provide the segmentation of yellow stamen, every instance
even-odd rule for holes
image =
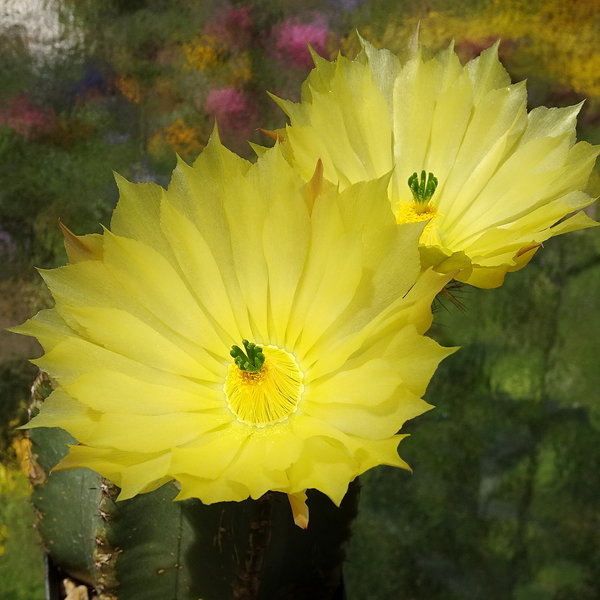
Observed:
[[[303,391],[303,374],[300,370],[293,356],[285,351],[274,346],[263,346],[263,352],[266,358],[262,367],[258,372],[241,371],[234,362],[229,367],[224,387],[229,407],[239,420],[248,424],[262,426],[282,421],[295,411]]]
[[[440,245],[440,241],[437,232],[437,227],[434,223],[437,217],[443,216],[437,210],[436,206],[430,203],[425,208],[417,207],[415,202],[406,203],[405,201],[398,203],[395,215],[398,224],[420,222],[430,220],[430,222],[426,225],[420,238],[420,243],[426,245]]]

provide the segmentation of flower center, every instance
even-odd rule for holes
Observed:
[[[437,188],[438,180],[431,172],[426,177],[426,172],[422,170],[420,181],[416,172],[408,178],[408,184],[413,196],[413,202],[408,202],[402,201],[398,202],[395,214],[397,223],[400,224],[417,222],[421,222],[427,220],[431,220],[425,227],[419,241],[421,244],[429,246],[434,245],[441,245],[440,239],[437,233],[437,227],[434,223],[435,218],[442,216],[437,210],[436,206],[430,201]]]
[[[400,224],[407,223],[420,222],[440,216],[435,205],[430,204],[426,206],[424,210],[418,212],[414,202],[408,203],[399,203],[395,214],[397,223]]]
[[[240,421],[248,424],[262,426],[282,421],[295,411],[303,391],[303,376],[293,356],[287,352],[275,346],[266,346],[261,349],[265,359],[258,371],[245,370],[239,367],[240,361],[235,361],[230,364],[226,378],[224,388],[229,407]]]
[[[415,212],[419,214],[425,211],[429,205],[429,203],[437,188],[438,180],[431,172],[427,175],[425,170],[422,169],[420,181],[416,172],[408,178],[408,185],[411,190],[414,200]]]
[[[421,213],[417,212],[414,201],[410,203],[398,203],[395,214],[397,223],[400,224],[406,223],[419,222],[431,219],[424,229],[419,240],[420,244],[427,246],[438,246],[442,245],[435,223],[436,218],[442,216],[434,205],[430,203]]]

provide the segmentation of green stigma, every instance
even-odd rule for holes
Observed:
[[[430,172],[426,178],[426,171],[422,169],[421,173],[420,182],[417,172],[410,176],[408,180],[408,185],[412,192],[415,205],[415,209],[418,214],[424,211],[435,192],[438,184],[438,179]]]
[[[240,370],[255,373],[261,370],[265,360],[265,357],[262,351],[262,348],[244,339],[243,344],[246,350],[246,355],[239,346],[233,345],[229,354],[234,358],[234,361]]]

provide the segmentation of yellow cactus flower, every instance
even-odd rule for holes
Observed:
[[[121,487],[121,500],[152,490],[174,478],[182,488],[177,498],[197,497],[206,503],[257,498],[270,490],[288,493],[298,525],[306,526],[305,489],[319,489],[339,505],[350,481],[378,463],[408,468],[396,452],[403,423],[431,408],[421,397],[439,361],[452,352],[423,335],[432,321],[430,302],[451,277],[430,271],[421,274],[418,247],[422,222],[398,228],[389,209],[386,177],[339,190],[324,184],[319,171],[307,186],[288,164],[277,147],[266,152],[254,165],[227,151],[215,135],[192,167],[180,161],[167,191],[152,183],[132,184],[119,178],[120,197],[109,232],[77,237],[67,231],[68,266],[41,272],[57,303],[16,329],[39,339],[46,354],[33,362],[53,376],[59,384],[27,427],[63,427],[79,441],[55,469],[90,467]]]
[[[436,54],[419,44],[416,34],[405,51],[397,56],[361,40],[362,50],[354,61],[340,56],[333,63],[314,55],[316,67],[305,82],[300,104],[275,98],[292,122],[279,134],[284,140],[289,162],[308,180],[317,159],[322,158],[325,178],[344,187],[392,172],[389,195],[398,222],[429,221],[420,241],[424,266],[431,265],[444,273],[460,267],[457,279],[485,289],[500,286],[507,272],[522,268],[544,241],[556,234],[597,225],[580,210],[594,200],[584,192],[599,149],[585,142],[575,143],[576,117],[580,106],[565,108],[537,108],[528,113],[525,82],[513,84],[497,57],[497,44],[463,66],[451,46]]]

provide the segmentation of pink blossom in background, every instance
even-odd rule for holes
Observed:
[[[318,18],[310,23],[301,23],[296,17],[284,21],[275,28],[275,46],[278,58],[284,61],[291,61],[295,66],[307,69],[313,68],[313,61],[308,48],[307,43],[321,56],[325,54],[329,33],[329,29],[323,18]]]
[[[20,135],[30,138],[37,137],[49,133],[55,127],[56,121],[56,114],[51,108],[43,107],[37,107],[31,103],[23,93],[19,93],[9,100],[0,101],[0,126],[8,126]]]
[[[250,13],[250,7],[242,7],[240,8],[230,8],[223,14],[206,25],[205,32],[216,37],[226,45],[230,47],[241,48],[248,46],[252,39],[252,30],[253,22]]]
[[[245,92],[233,88],[211,89],[204,104],[204,109],[207,114],[215,118],[218,122],[220,131],[225,139],[230,135],[248,138],[256,125],[257,113],[255,105]]]

